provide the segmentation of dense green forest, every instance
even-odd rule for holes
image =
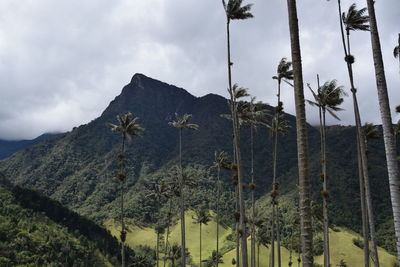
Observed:
[[[114,266],[120,263],[120,246],[118,240],[110,234],[107,230],[93,222],[64,207],[58,202],[50,199],[30,190],[11,185],[2,175],[0,181],[0,266]],[[129,249],[127,253],[128,263],[138,266],[150,266],[154,260],[146,251],[134,251]]]

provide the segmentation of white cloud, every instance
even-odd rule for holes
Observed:
[[[0,7],[0,138],[31,138],[44,132],[69,130],[74,126],[85,123],[100,115],[110,101],[118,94],[134,73],[138,72],[187,89],[191,93],[198,96],[213,92],[226,96],[226,53],[225,18],[220,1],[210,0],[150,0],[142,1],[120,0],[89,0],[85,1],[73,0],[24,0],[20,1],[2,0]],[[232,23],[232,56],[234,63],[234,81],[245,87],[260,100],[275,104],[276,84],[271,78],[281,57],[290,57],[290,49],[286,5],[284,1],[253,0],[244,3],[253,2],[254,19]],[[335,79],[348,88],[348,79],[344,63],[337,18],[336,1],[303,0],[298,3],[304,73],[304,81],[313,83],[318,72],[322,80]],[[363,121],[380,123],[370,45],[369,33],[355,33],[353,39],[353,51],[356,57],[355,72]],[[397,0],[378,1],[376,5],[388,83],[393,107],[400,101],[400,81],[398,61],[393,58],[392,51],[397,39],[400,4]],[[345,111],[341,114],[342,124],[353,124],[352,105],[350,97],[344,104]],[[287,112],[294,113],[292,89],[287,87],[281,92]],[[311,124],[317,121],[316,112],[308,107],[307,117]],[[351,0],[342,0],[344,10],[351,4]],[[356,1],[360,7],[365,5],[364,1]],[[337,123],[329,118],[329,123]]]

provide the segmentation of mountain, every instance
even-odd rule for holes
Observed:
[[[57,135],[58,134],[54,134],[48,133],[47,134],[43,134],[36,138],[31,140],[20,140],[14,141],[4,140],[0,140],[0,160],[6,158],[10,156],[17,151],[21,150],[38,143],[42,141],[53,137]]]
[[[209,167],[212,163],[215,150],[224,150],[231,154],[232,148],[231,123],[219,116],[229,112],[226,98],[213,94],[197,98],[185,90],[156,80],[141,74],[135,74],[130,83],[123,88],[121,94],[115,98],[98,118],[69,132],[41,142],[0,161],[0,169],[13,184],[36,190],[56,200],[80,214],[101,222],[118,216],[119,185],[115,177],[118,161],[117,157],[121,143],[121,136],[111,132],[106,123],[117,123],[116,116],[129,111],[140,118],[140,122],[146,129],[142,138],[134,137],[127,145],[126,153],[128,178],[127,187],[127,215],[139,223],[147,224],[155,222],[159,204],[148,196],[148,185],[166,177],[169,169],[177,163],[178,147],[178,131],[167,124],[174,119],[176,113],[188,113],[193,114],[192,122],[200,126],[199,131],[183,131],[183,164],[192,166],[197,172],[197,177],[211,177]],[[334,224],[348,227],[359,232],[361,228],[358,179],[356,168],[355,127],[332,126],[328,131],[328,165],[330,196],[330,217]],[[390,225],[391,210],[387,174],[382,140],[371,140],[369,145],[370,155],[372,196],[377,218],[378,230],[385,225]],[[297,161],[295,119],[292,115],[284,114],[291,127],[288,134],[279,138],[278,170],[281,195],[292,193],[296,190],[297,170]],[[261,127],[255,134],[255,160],[256,194],[259,199],[270,190],[272,177],[270,132],[266,129]],[[310,169],[314,200],[320,202],[321,184],[319,180],[319,131],[308,125]],[[188,206],[204,201],[213,206],[213,186],[206,186],[204,190],[197,188],[188,200]],[[249,180],[250,162],[249,129],[242,129],[241,135],[246,179]],[[224,191],[233,192],[229,172],[224,172],[222,179],[225,183]],[[228,206],[226,210],[226,217],[232,217]]]

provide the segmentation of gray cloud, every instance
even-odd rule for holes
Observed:
[[[44,132],[65,131],[96,118],[129,80],[134,73],[138,72],[187,89],[192,95],[201,96],[210,92],[227,96],[225,16],[219,0],[158,0],[136,1],[80,0],[59,1],[45,0],[16,2],[12,0],[0,1],[0,138],[14,139],[34,137]],[[290,57],[290,49],[286,5],[285,1],[254,0],[253,11],[255,19],[232,23],[232,55],[234,63],[233,78],[239,85],[250,88],[250,92],[260,100],[275,104],[276,84],[271,78],[281,57]],[[349,84],[344,63],[338,24],[336,1],[298,0],[304,75],[304,81],[315,85],[315,75],[319,73],[322,80],[335,79],[347,88]],[[363,121],[380,123],[380,119],[371,53],[369,32],[352,34],[353,53],[356,57],[355,75]],[[392,107],[400,103],[400,81],[398,61],[393,58],[392,51],[396,43],[399,30],[400,4],[398,0],[377,1],[376,7]],[[343,106],[346,110],[340,114],[342,124],[353,124],[352,105],[349,97]],[[287,112],[294,113],[292,88],[284,87],[283,98]],[[308,106],[307,113],[308,121],[314,125],[317,121],[317,112]],[[353,1],[343,0],[343,8],[347,8]],[[357,1],[359,7],[365,6],[365,1]],[[328,123],[337,123],[329,118]],[[306,90],[306,97],[312,97]]]

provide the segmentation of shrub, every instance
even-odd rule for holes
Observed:
[[[362,240],[358,238],[353,238],[352,241],[354,245],[362,249],[364,248],[363,240]]]

